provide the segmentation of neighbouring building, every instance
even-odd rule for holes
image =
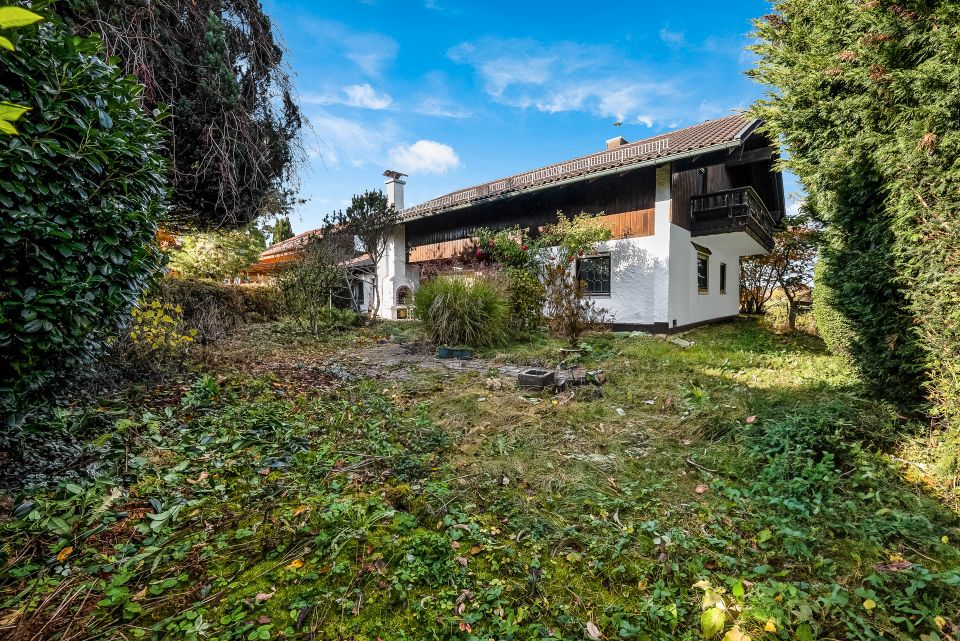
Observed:
[[[556,220],[558,210],[570,216],[584,212],[596,215],[611,229],[612,236],[594,255],[581,258],[574,267],[599,305],[609,311],[615,327],[672,331],[736,316],[739,308],[739,258],[768,253],[773,247],[772,229],[785,213],[782,175],[775,169],[779,147],[759,129],[761,122],[740,113],[631,143],[617,137],[606,142],[606,150],[456,191],[404,209],[404,173],[385,171],[387,197],[402,213],[403,222],[390,239],[383,259],[376,266],[380,290],[380,317],[405,318],[410,295],[417,288],[424,263],[473,255],[476,250],[474,231],[479,227],[501,229],[519,226],[535,230]],[[296,237],[264,253],[264,260],[279,264],[296,249]]]

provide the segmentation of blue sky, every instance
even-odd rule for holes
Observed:
[[[296,232],[318,227],[332,210],[346,207],[352,194],[383,186],[383,169],[407,172],[406,202],[408,206],[452,190],[603,149],[604,141],[619,134],[632,141],[746,108],[762,90],[742,74],[754,59],[746,50],[752,19],[768,12],[768,4],[761,0],[644,2],[456,2],[452,0],[267,0],[266,5],[288,47],[301,105],[313,128],[306,135],[311,159],[302,173],[301,196],[310,200],[291,219]],[[798,188],[788,179],[787,194]]]

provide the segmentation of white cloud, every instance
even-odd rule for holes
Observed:
[[[445,144],[429,140],[419,140],[411,145],[398,145],[392,148],[389,153],[389,159],[392,167],[405,173],[432,173],[441,174],[460,165],[460,160],[453,148]]]
[[[391,97],[384,93],[377,93],[370,84],[362,84],[360,85],[350,85],[343,87],[342,91],[347,95],[348,100],[345,104],[352,106],[361,107],[376,110],[384,109],[390,106],[393,101]]]
[[[393,103],[392,97],[385,93],[379,93],[368,83],[343,86],[337,93],[318,94],[307,94],[301,97],[301,103],[308,104],[330,105],[335,104],[374,110],[380,110],[385,109]]]
[[[308,115],[311,130],[316,136],[316,143],[312,145],[309,152],[312,157],[320,157],[325,165],[336,166],[343,164],[359,167],[371,164],[384,164],[387,147],[399,138],[399,129],[391,119],[380,117],[362,120],[339,117],[324,111],[317,111]]]
[[[686,45],[685,34],[681,31],[671,31],[665,26],[659,31],[659,36],[662,41],[670,45],[681,46]]]
[[[397,42],[388,36],[377,32],[356,30],[337,22],[320,20],[309,23],[308,27],[317,44],[317,52],[329,55],[340,55],[355,64],[363,74],[373,77],[380,77],[383,71],[396,57],[399,48]]]
[[[670,107],[681,95],[669,80],[657,76],[638,62],[625,57],[615,47],[570,42],[544,43],[528,39],[501,39],[491,37],[456,45],[447,54],[455,62],[471,65],[480,78],[487,93],[499,103],[521,108],[532,108],[549,113],[580,111],[604,117],[641,122],[649,126],[670,114]]]
[[[450,101],[432,97],[428,97],[421,100],[414,110],[418,114],[429,116],[434,116],[452,118],[466,118],[472,115],[472,112],[461,106]]]

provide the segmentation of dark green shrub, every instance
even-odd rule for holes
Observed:
[[[328,307],[320,312],[321,322],[328,331],[341,331],[353,328],[359,327],[364,323],[365,317],[353,310],[349,309],[334,307]]]
[[[849,357],[850,347],[854,339],[854,335],[849,323],[842,313],[838,311],[837,306],[834,300],[835,292],[827,283],[824,277],[826,269],[826,263],[822,258],[814,268],[814,288],[812,294],[813,307],[812,312],[815,320],[817,333],[821,337],[832,352]]]
[[[504,343],[507,337],[510,308],[505,294],[491,282],[485,279],[468,280],[464,278],[440,277],[422,285],[415,294],[414,303],[416,312],[430,340],[438,345],[482,347]]]
[[[788,167],[800,177],[826,230],[823,252],[826,267],[820,281],[832,289],[833,306],[854,330],[849,354],[875,393],[910,407],[925,389],[934,414],[944,419],[947,438],[937,454],[947,455],[945,466],[954,483],[960,475],[960,357],[960,263],[957,259],[960,170],[956,160],[960,151],[960,50],[957,46],[960,6],[952,2],[903,3],[848,0],[776,1],[770,14],[757,21],[759,63],[752,75],[772,88],[756,109],[771,131],[789,144]]]
[[[0,249],[3,285],[0,295],[0,402],[6,414],[26,396],[56,376],[91,362],[111,335],[129,320],[130,310],[159,266],[161,257],[152,242],[158,220],[165,210],[166,192],[161,128],[137,105],[141,87],[102,59],[103,52],[98,39],[75,37],[59,24],[50,24],[6,34],[15,39],[16,51],[3,51],[0,97],[33,108],[17,123],[21,135],[0,138]]]

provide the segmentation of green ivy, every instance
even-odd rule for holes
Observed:
[[[9,424],[16,424],[14,409],[57,375],[90,363],[116,329],[128,321],[130,309],[160,264],[160,256],[152,243],[158,218],[164,213],[166,194],[162,130],[138,105],[140,86],[103,59],[99,39],[76,37],[58,23],[18,31],[15,51],[4,53],[4,72],[0,78],[0,94],[32,109],[18,124],[21,136],[0,139],[0,247],[3,287],[0,291],[0,407]]]

